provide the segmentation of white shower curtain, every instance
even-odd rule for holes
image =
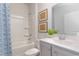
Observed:
[[[4,3],[0,3],[0,56],[7,56],[11,55],[11,44],[10,31],[10,11],[9,4]]]

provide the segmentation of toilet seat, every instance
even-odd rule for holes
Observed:
[[[27,56],[34,56],[38,55],[40,51],[36,48],[33,48],[28,50],[25,52],[26,57]]]

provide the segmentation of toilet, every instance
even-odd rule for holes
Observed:
[[[40,54],[40,53],[39,49],[35,48],[31,48],[33,49],[30,49],[24,52],[26,53],[23,53],[27,56],[39,56]]]

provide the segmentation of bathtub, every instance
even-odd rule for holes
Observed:
[[[13,48],[12,49],[12,55],[15,56],[24,56],[24,53],[25,51],[34,47],[34,42],[29,42],[31,43],[26,43],[26,46],[25,44],[23,45],[17,46]]]

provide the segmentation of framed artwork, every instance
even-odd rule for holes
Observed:
[[[48,29],[48,25],[47,22],[40,22],[38,28],[39,26],[39,32],[43,33],[47,33]]]
[[[39,21],[44,21],[48,19],[48,9],[46,9],[40,12],[39,13]]]

